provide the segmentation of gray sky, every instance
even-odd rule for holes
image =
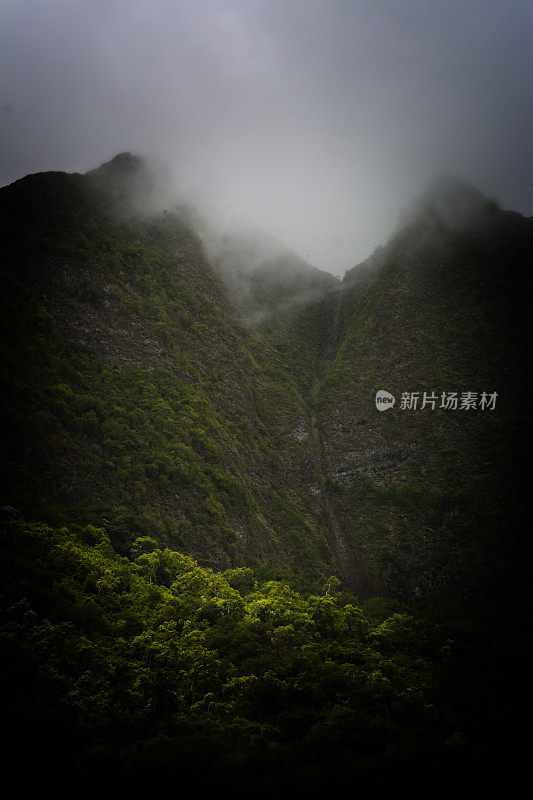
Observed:
[[[359,0],[283,0],[150,0],[0,0],[2,97],[1,184],[8,183],[28,173],[52,169],[84,172],[124,150],[157,156],[168,164],[179,194],[210,203],[224,221],[243,218],[271,232],[317,266],[339,273],[366,257],[391,231],[402,207],[424,190],[434,176],[445,171],[466,179],[507,207],[533,215],[533,1],[491,0]]]

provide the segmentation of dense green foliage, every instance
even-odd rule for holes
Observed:
[[[75,781],[106,778],[148,789],[168,777],[180,791],[209,782],[238,784],[242,790],[339,789],[344,784],[387,788],[437,775],[440,784],[492,766],[508,775],[521,760],[521,687],[527,683],[525,645],[527,567],[525,532],[523,353],[517,346],[525,330],[524,279],[533,241],[529,221],[482,204],[481,220],[467,229],[444,229],[426,208],[365,265],[339,281],[297,260],[295,273],[286,274],[280,261],[248,275],[244,305],[237,309],[208,260],[185,211],[140,213],[130,198],[129,169],[139,190],[138,160],[119,156],[121,182],[113,187],[115,165],[87,176],[44,173],[0,190],[4,247],[0,377],[2,381],[2,571],[0,583],[3,705],[9,727],[9,760],[21,770]],[[394,392],[457,389],[499,391],[498,413],[375,411],[373,394],[382,387]]]
[[[126,549],[136,531],[181,548],[213,567],[248,564],[272,577],[296,575],[301,584],[323,579],[332,569],[319,507],[309,503],[295,463],[309,458],[309,443],[298,441],[292,433],[306,412],[302,397],[275,350],[260,336],[240,324],[220,283],[205,261],[199,241],[177,213],[147,218],[112,216],[103,199],[70,176],[45,174],[36,193],[21,180],[4,203],[6,256],[2,275],[5,311],[2,320],[2,350],[4,434],[2,471],[5,501],[54,523],[73,519],[106,526],[116,547]],[[70,202],[57,219],[57,202],[66,192]],[[30,205],[42,196],[46,199],[35,209]]]
[[[116,553],[103,529],[89,525],[55,529],[43,524],[28,523],[8,509],[2,524],[2,631],[4,703],[11,714],[12,755],[43,771],[61,769],[80,775],[154,780],[162,772],[185,781],[237,778],[246,786],[260,775],[269,783],[316,780],[334,781],[341,776],[387,784],[389,778],[424,772],[422,768],[459,769],[480,754],[479,723],[487,723],[492,734],[496,721],[484,719],[483,673],[476,676],[477,692],[455,680],[465,667],[465,643],[469,660],[483,639],[468,632],[415,618],[398,604],[369,602],[364,610],[339,592],[337,579],[329,580],[320,594],[303,596],[281,581],[258,582],[248,567],[217,573],[174,551],[162,549],[147,535],[135,539],[128,557]],[[483,716],[472,728],[472,708]]]

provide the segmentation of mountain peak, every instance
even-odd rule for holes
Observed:
[[[442,175],[433,181],[419,201],[419,205],[424,211],[432,213],[437,219],[441,226],[447,229],[456,230],[485,222],[487,217],[495,208],[495,204],[487,199],[482,193],[467,182],[450,175]]]
[[[426,191],[423,197],[432,198],[468,198],[472,201],[484,199],[482,193],[466,181],[451,174],[442,174],[433,180]]]
[[[129,152],[122,152],[95,169],[87,172],[86,176],[99,188],[111,194],[115,202],[127,206],[138,206],[145,202],[151,195],[155,187],[155,181],[153,172],[146,159],[138,155],[134,155]]]
[[[125,174],[133,174],[137,173],[146,167],[146,161],[141,156],[133,154],[129,152],[122,152],[113,157],[113,158],[96,169],[86,174],[102,173]]]

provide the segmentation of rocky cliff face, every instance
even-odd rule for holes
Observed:
[[[532,255],[533,222],[502,211],[467,186],[448,180],[435,185],[414,210],[409,221],[373,259],[348,273],[343,281],[342,311],[336,352],[318,394],[319,416],[333,504],[357,566],[357,580],[364,591],[427,595],[452,587],[457,594],[467,593],[487,580],[487,573],[507,570],[501,553],[513,550],[516,532],[523,528],[521,484],[526,457],[522,444],[527,416],[522,389],[526,366],[523,344],[527,339],[525,288]],[[388,411],[376,410],[375,396],[379,389],[389,391],[397,401]],[[495,410],[489,410],[485,396],[497,392]],[[457,392],[457,408],[449,395]],[[474,402],[463,401],[469,391]]]
[[[500,571],[503,580],[512,580],[516,532],[521,529],[522,377],[525,373],[525,276],[531,260],[532,222],[502,211],[473,190],[450,180],[433,186],[389,243],[339,281],[280,249],[269,258],[244,241],[232,240],[212,258],[182,212],[140,210],[154,188],[145,164],[127,153],[85,176],[52,173],[30,176],[0,191],[5,245],[3,337],[6,425],[5,502],[39,518],[99,523],[107,528],[116,546],[126,551],[132,538],[146,533],[215,567],[249,564],[266,577],[295,576],[312,583],[336,571],[356,593],[430,598],[436,594],[471,598]],[[442,392],[498,393],[495,410],[441,409]],[[395,395],[395,407],[380,413],[373,400],[381,388]],[[401,408],[403,393],[418,393],[418,409]],[[421,409],[424,392],[437,400]]]
[[[259,333],[244,323],[205,255],[201,242],[179,212],[146,213],[124,198],[145,174],[136,160],[116,161],[87,176],[46,173],[24,179],[0,191],[6,248],[3,279],[5,304],[3,339],[4,374],[9,376],[4,401],[6,419],[4,501],[40,517],[99,521],[107,527],[118,546],[127,549],[131,537],[142,531],[194,555],[203,563],[217,567],[248,563],[277,576],[299,573],[302,579],[321,579],[336,568],[324,536],[322,511],[310,487],[310,438],[299,434],[308,416],[302,396],[273,347]]]

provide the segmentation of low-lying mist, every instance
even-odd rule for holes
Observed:
[[[394,230],[400,210],[421,194],[435,176],[444,172],[461,176],[489,196],[497,195],[503,206],[532,214],[531,109],[532,74],[529,37],[533,5],[521,2],[480,3],[416,2],[274,2],[160,0],[44,2],[2,2],[3,134],[0,182],[8,183],[29,173],[50,170],[85,172],[122,151],[154,154],[167,165],[166,180],[176,195],[209,212],[221,230],[233,229],[241,219],[270,233],[307,262],[338,275],[367,257]]]
[[[263,229],[246,221],[233,219],[230,225],[210,204],[197,206],[192,204],[186,196],[178,197],[169,178],[169,172],[159,160],[124,152],[86,174],[90,184],[98,190],[112,215],[127,218],[131,216],[149,217],[168,215],[170,220],[177,218],[199,237],[208,260],[225,284],[244,318],[254,323],[264,323],[280,315],[289,314],[313,300],[318,299],[338,284],[339,280],[329,273],[318,269],[301,258],[286,245]]]
[[[96,188],[110,213],[126,218],[133,216],[162,219],[167,216],[168,225],[183,224],[199,238],[206,257],[229,291],[242,320],[262,326],[271,326],[293,317],[303,308],[337,294],[341,285],[339,277],[318,268],[302,258],[270,232],[244,219],[228,221],[211,203],[193,204],[185,194],[178,195],[168,169],[160,159],[140,156],[125,152],[85,174],[91,185]],[[498,247],[499,233],[509,218],[520,216],[513,212],[502,212],[498,203],[465,181],[449,175],[443,175],[433,181],[417,199],[398,210],[398,223],[382,246],[377,246],[369,256],[344,272],[343,278],[345,287],[371,279],[393,254],[399,237],[409,237],[411,248],[439,247],[443,236],[464,235],[478,239],[478,246],[490,250]],[[409,233],[413,225],[417,228],[415,238]]]

